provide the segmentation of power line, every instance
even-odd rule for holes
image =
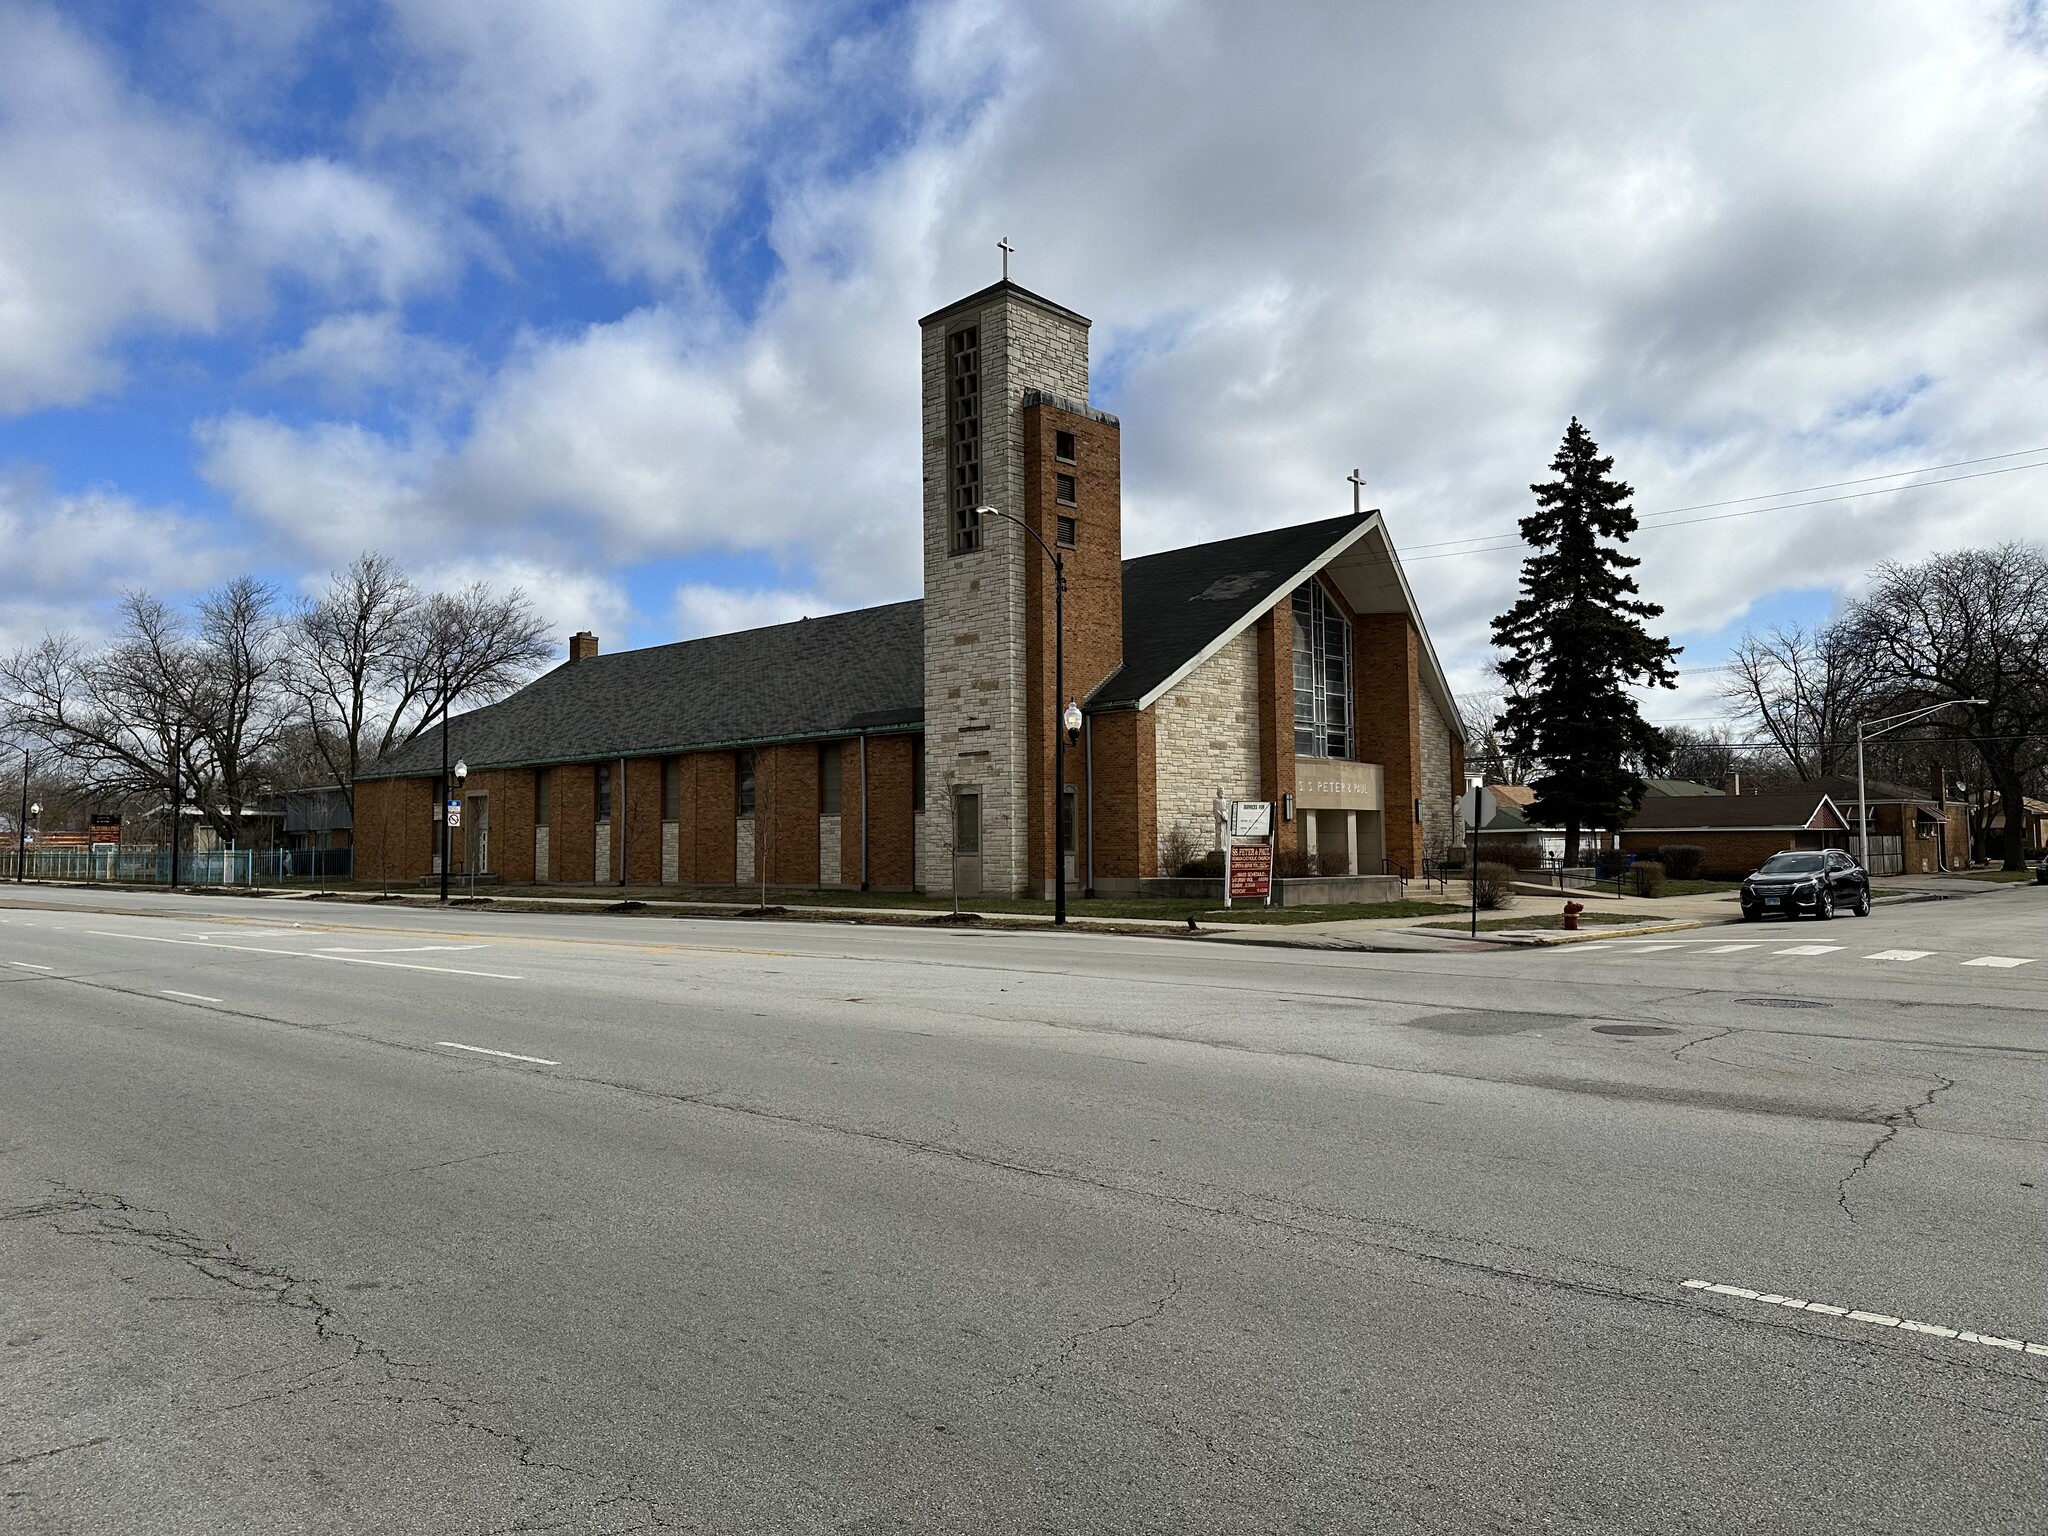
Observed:
[[[1777,502],[1772,505],[1639,527],[1641,533],[1757,515],[1763,513],[1817,506],[2035,469],[2048,468],[2048,458],[2038,462],[1951,476],[1904,485],[1892,486],[1799,502]],[[1521,546],[1519,535],[1492,534],[1415,546],[1419,549],[1439,549],[1444,553],[1414,555],[1407,557],[1406,563],[1496,552]],[[1698,508],[1675,508],[1642,516],[1669,516]],[[1740,501],[1771,499],[1766,497],[1736,498]],[[1450,545],[1472,545],[1481,547],[1451,549]],[[1795,491],[1773,493],[1777,496],[1802,494]],[[1701,505],[1714,506],[1735,504],[1724,502]],[[1961,461],[1961,463],[1981,463],[1985,460]],[[1901,474],[1923,473],[1927,471],[1906,471]],[[2044,452],[2038,449],[2023,452]]]

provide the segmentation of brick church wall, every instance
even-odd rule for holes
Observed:
[[[1096,842],[1095,872],[1097,889],[1130,889],[1132,881],[1157,875],[1158,832],[1155,796],[1157,783],[1153,710],[1124,710],[1093,717]]]

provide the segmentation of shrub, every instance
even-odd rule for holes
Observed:
[[[1512,905],[1517,871],[1506,863],[1480,862],[1477,867],[1475,886],[1475,900],[1478,907],[1488,910],[1504,909]]]
[[[1666,865],[1654,860],[1638,860],[1627,873],[1635,895],[1651,898],[1661,895],[1666,882]]]
[[[1316,855],[1298,846],[1277,850],[1274,862],[1274,878],[1279,879],[1313,878],[1322,873],[1319,861]]]
[[[1212,850],[1197,857],[1185,860],[1177,869],[1178,877],[1185,878],[1220,879],[1224,876],[1224,856],[1221,850]]]
[[[1524,843],[1506,842],[1497,846],[1489,845],[1483,851],[1487,860],[1505,865],[1519,872],[1533,871],[1542,867],[1544,863],[1542,849]]]
[[[1205,850],[1202,842],[1186,824],[1177,824],[1169,827],[1161,837],[1158,868],[1184,875],[1187,865],[1201,858]]]
[[[1657,848],[1657,858],[1663,865],[1666,872],[1672,879],[1689,881],[1700,878],[1704,864],[1706,851],[1701,845],[1668,845]]]

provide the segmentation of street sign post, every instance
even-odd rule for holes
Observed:
[[[447,802],[446,811],[446,824],[450,830],[459,829],[461,825],[461,805],[459,800],[451,799]]]

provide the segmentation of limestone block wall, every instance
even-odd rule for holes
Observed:
[[[842,815],[821,815],[818,820],[818,850],[819,884],[826,886],[835,886],[843,883],[841,873]]]
[[[534,839],[534,850],[535,879],[536,883],[548,883],[551,878],[549,855],[550,828],[544,825],[535,828]]]
[[[1199,851],[1217,845],[1213,803],[1219,792],[1231,798],[1260,799],[1261,760],[1259,635],[1255,626],[1244,631],[1160,699],[1153,708],[1157,833],[1162,846],[1174,828],[1186,829]]]
[[[680,883],[680,824],[675,821],[664,821],[661,826],[661,881],[665,886]]]
[[[1456,802],[1460,787],[1456,781],[1452,728],[1428,688],[1420,691],[1418,715],[1421,762],[1421,783],[1417,791],[1421,801],[1423,844],[1428,858],[1438,858],[1456,840]]]
[[[748,883],[756,880],[755,849],[755,820],[751,817],[737,819],[736,828],[735,883]]]

